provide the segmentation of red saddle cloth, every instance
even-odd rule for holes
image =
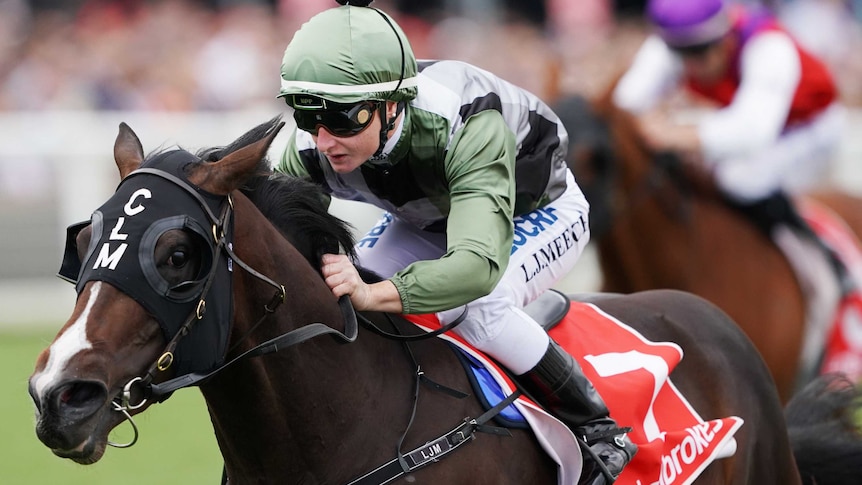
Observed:
[[[743,423],[742,418],[732,417],[704,421],[671,381],[670,374],[683,357],[682,349],[674,343],[649,341],[629,326],[604,313],[593,305],[573,302],[569,312],[562,322],[550,331],[551,336],[576,358],[610,409],[611,415],[620,425],[634,428],[629,437],[640,447],[637,454],[618,479],[616,485],[674,485],[691,484],[711,462],[722,457],[730,456],[737,450],[733,435]],[[439,323],[433,315],[409,316],[413,322],[427,330],[439,329]],[[475,356],[481,354],[450,332],[443,337],[458,344]],[[502,389],[514,389],[514,385],[503,376]],[[560,476],[573,477],[580,473],[562,470]],[[488,359],[481,359],[498,374],[503,375]],[[524,397],[520,401],[536,406]],[[532,427],[537,434],[543,431]],[[557,454],[562,450],[549,450]],[[558,421],[558,427],[566,427]]]
[[[800,204],[800,212],[812,228],[837,254],[847,268],[855,284],[854,289],[844,296],[839,302],[826,335],[825,346],[820,369],[820,373],[842,372],[855,382],[862,380],[862,245],[854,233],[838,215],[822,204],[807,200]]]

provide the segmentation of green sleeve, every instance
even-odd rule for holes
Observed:
[[[430,313],[454,308],[486,295],[494,289],[506,268],[512,245],[515,190],[514,172],[516,148],[514,135],[506,125],[500,112],[489,110],[471,117],[453,140],[445,161],[445,175],[449,186],[451,207],[447,222],[447,251],[441,259],[417,262],[397,273],[390,279],[399,291],[404,313]]]

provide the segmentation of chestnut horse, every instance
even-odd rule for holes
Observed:
[[[613,82],[611,88],[591,101],[575,95],[560,101],[556,108],[570,134],[570,164],[590,202],[593,238],[597,243],[603,290],[622,293],[661,288],[672,288],[694,293],[716,304],[731,316],[753,341],[769,367],[783,402],[816,373],[816,369],[803,368],[802,353],[807,311],[803,291],[789,262],[775,244],[741,213],[726,202],[705,170],[683,162],[672,153],[656,153],[649,149],[638,132],[633,115],[616,107],[612,101]],[[862,200],[839,192],[809,194],[834,210],[857,234],[862,234]]]
[[[206,401],[225,466],[225,482],[232,484],[388,483],[388,479],[352,481],[390,462],[398,472],[409,465],[401,450],[419,449],[458,426],[482,424],[487,414],[476,398],[454,395],[471,387],[457,357],[441,338],[403,342],[356,324],[354,312],[333,297],[317,269],[320,253],[353,244],[348,225],[327,213],[321,190],[308,182],[270,173],[265,155],[282,124],[277,118],[248,132],[230,145],[192,153],[177,149],[144,156],[139,138],[123,123],[113,151],[122,180],[115,195],[94,213],[89,225],[72,226],[62,273],[77,283],[78,298],[70,317],[50,346],[39,355],[29,388],[37,410],[36,434],[55,454],[82,464],[97,463],[109,445],[127,446],[110,442],[109,431],[182,387],[198,386]],[[698,484],[803,484],[793,456],[786,420],[769,373],[750,341],[721,310],[699,297],[670,289],[628,295],[592,294],[595,305],[633,326],[651,340],[677,342],[686,355],[670,377],[704,419],[738,416],[746,421],[736,434],[737,452],[704,470]],[[465,445],[392,479],[398,483],[499,484],[558,484],[557,467],[528,429],[511,429],[509,435],[485,432],[477,425]],[[833,426],[852,410],[853,388],[833,386],[800,399],[798,415],[815,422],[793,441],[818,445],[817,451],[801,450],[818,463],[825,463],[823,443],[839,443],[858,462],[858,449],[846,445],[844,424],[823,435],[820,425]],[[417,333],[414,325],[394,315],[364,314],[390,333]],[[823,416],[812,418],[811,408],[820,410]],[[823,485],[831,471],[817,477]]]

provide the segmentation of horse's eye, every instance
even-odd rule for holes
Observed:
[[[168,261],[170,265],[176,268],[181,268],[189,262],[189,257],[185,250],[176,250],[171,256]]]

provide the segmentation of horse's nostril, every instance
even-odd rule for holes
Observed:
[[[60,396],[60,402],[73,407],[79,407],[99,397],[99,386],[91,383],[76,383],[63,390]]]
[[[73,381],[59,387],[52,393],[51,401],[55,410],[61,414],[68,414],[79,415],[82,417],[90,414],[102,406],[107,398],[107,391],[104,385],[98,382],[92,381]]]

